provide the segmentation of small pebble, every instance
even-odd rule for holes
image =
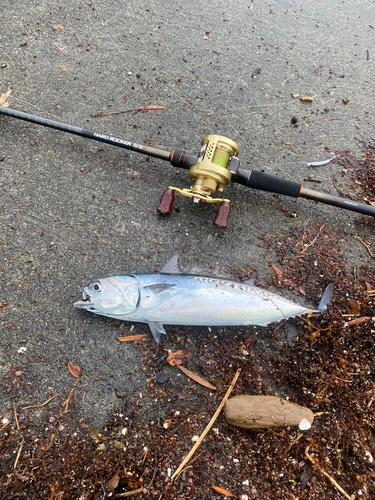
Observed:
[[[160,384],[162,384],[168,381],[169,379],[168,375],[162,372],[159,372],[156,377],[156,382]]]

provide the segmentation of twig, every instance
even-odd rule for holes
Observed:
[[[127,492],[116,494],[117,495],[113,498],[125,497],[129,497],[135,495],[144,491],[144,488],[141,488]]]
[[[153,356],[153,354],[147,347],[142,340],[140,341],[141,343],[149,353],[149,354]]]
[[[135,111],[134,109],[128,109],[126,110],[115,112],[104,113],[100,111],[95,115],[91,115],[92,117],[105,116],[115,115]]]
[[[192,465],[191,464],[197,460],[202,454],[201,452],[200,454],[195,457],[195,458],[191,460],[190,465],[187,466],[181,470],[180,470],[179,474],[174,478],[176,479],[182,474],[183,474],[184,471],[190,468],[192,468]]]
[[[63,406],[65,406],[64,414],[65,412],[66,414],[69,410],[68,411],[68,406],[70,402],[71,397],[74,389],[74,387],[73,387],[70,392],[67,399],[66,400],[63,404]]]
[[[133,111],[136,113],[142,111],[161,110],[165,108],[162,106],[153,105],[149,105],[147,106],[142,106],[138,108],[134,109],[129,109],[121,111],[104,113],[100,111],[100,112],[95,115],[91,115],[92,117],[105,116],[115,115],[124,113],[133,112]]]
[[[15,419],[18,431],[19,429],[20,431],[20,428],[17,416],[16,408],[15,404],[15,400],[13,398],[13,406]]]
[[[355,237],[355,238],[359,240],[365,247],[372,258],[375,258],[375,256],[371,251],[370,247],[365,243],[364,242],[357,234]]]
[[[179,474],[179,473],[188,462],[199,446],[209,431],[216,420],[223,407],[231,392],[239,376],[241,370],[238,369],[222,401],[219,406],[214,415],[197,441],[189,453],[185,458],[179,467],[172,476],[171,480],[173,480],[175,476]]]
[[[286,267],[290,270],[294,272],[297,272],[297,270],[293,268],[291,268],[287,263],[285,259],[284,262],[284,263]]]
[[[0,430],[1,431],[8,426],[11,422],[9,421],[1,427]]]
[[[58,395],[53,396],[43,403],[42,404],[32,405],[25,407],[22,408],[22,410],[28,409],[31,408],[42,407],[49,403],[52,400],[60,394],[56,394]]]
[[[315,335],[316,335],[321,332],[328,331],[332,328],[331,327],[318,329],[306,318],[302,318],[305,323],[315,331],[311,332]]]
[[[271,302],[275,307],[275,308],[281,312],[285,319],[287,319],[287,318],[283,312],[275,303],[272,299],[270,300]]]
[[[148,452],[148,448],[146,448],[145,454],[143,458],[141,466],[143,466],[144,463],[146,459]]]
[[[184,474],[182,473],[188,469],[193,467],[194,466],[190,465],[181,470],[177,476],[176,475],[176,479],[182,474]]]
[[[16,459],[14,465],[14,469],[16,469],[18,461],[20,457],[24,442],[24,439],[22,439],[22,442],[18,451]]]
[[[154,468],[154,472],[150,482],[146,488],[146,490],[150,490],[154,481],[155,478],[158,471],[158,468],[156,460],[156,453],[155,456],[155,460],[156,464]]]
[[[352,498],[331,476],[320,467],[309,453],[308,453],[310,446],[307,446],[305,450],[305,454],[307,458],[311,461],[311,463],[317,466],[322,474],[326,476],[331,482],[348,500],[352,500]]]
[[[310,244],[306,245],[306,247],[300,252],[303,253],[307,250],[307,248],[313,245],[317,239],[323,228],[324,228],[325,224],[323,224],[319,230],[318,234],[316,236]]]
[[[158,403],[147,408],[145,411],[138,415],[138,417],[133,421],[133,425],[139,420],[148,412],[155,408],[159,408],[159,410],[167,405],[161,405],[161,407]]]
[[[298,441],[303,435],[303,433],[299,432],[298,432],[297,436],[293,440],[281,456],[281,459],[285,458],[287,454],[288,454],[290,450]]]
[[[348,192],[345,192],[341,189],[339,188],[337,184],[337,180],[336,180],[333,175],[332,180],[333,184],[339,195],[340,195],[343,197],[348,198],[352,200],[356,199]]]

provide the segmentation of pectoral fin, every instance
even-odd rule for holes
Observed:
[[[152,334],[154,338],[157,343],[160,343],[161,335],[162,334],[166,334],[166,332],[164,328],[162,323],[156,322],[150,322],[148,323]]]
[[[152,293],[156,295],[164,291],[176,286],[175,284],[171,284],[162,283],[158,284],[146,285],[143,289],[147,291],[151,291]]]

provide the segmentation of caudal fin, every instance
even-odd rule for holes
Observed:
[[[327,310],[327,306],[332,302],[333,296],[333,283],[330,283],[326,288],[320,301],[318,308],[318,310],[322,311],[326,311]]]

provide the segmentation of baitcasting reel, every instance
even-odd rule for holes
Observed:
[[[214,135],[207,135],[202,140],[201,144],[202,146],[199,154],[197,163],[190,167],[188,176],[194,183],[190,189],[181,189],[173,186],[169,186],[162,196],[160,203],[157,209],[160,213],[167,214],[171,213],[172,208],[175,197],[174,192],[178,192],[182,195],[193,199],[194,202],[204,201],[210,203],[220,203],[213,223],[221,227],[227,227],[228,220],[230,213],[230,203],[228,199],[218,198],[212,198],[212,193],[216,191],[222,193],[225,186],[231,182],[232,174],[238,170],[239,162],[237,157],[239,153],[239,146],[232,140],[222,136]]]
[[[176,149],[170,151],[132,142],[124,139],[47,119],[10,109],[0,103],[0,114],[16,118],[112,145],[161,159],[170,162],[172,166],[189,170],[188,176],[194,183],[190,189],[181,189],[170,186],[163,195],[157,210],[165,214],[170,214],[176,192],[193,199],[194,202],[205,201],[211,203],[220,202],[214,221],[215,226],[227,227],[230,210],[229,200],[221,198],[212,198],[212,193],[216,191],[220,192],[232,181],[247,187],[292,197],[296,198],[301,197],[367,215],[375,216],[375,207],[366,204],[306,188],[295,182],[281,179],[263,172],[241,169],[238,157],[239,147],[235,142],[225,137],[214,135],[207,135],[202,140],[202,146],[199,155]]]

